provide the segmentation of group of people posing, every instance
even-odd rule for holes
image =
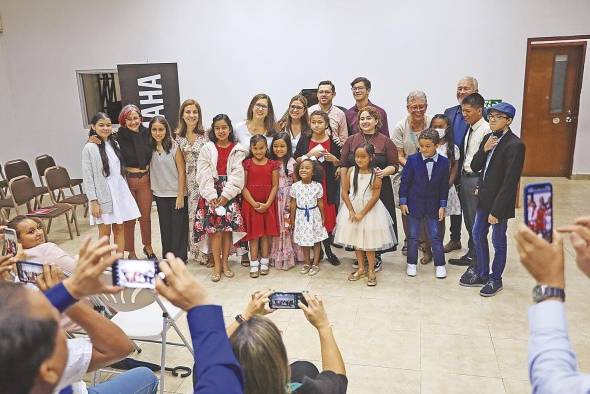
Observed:
[[[509,129],[516,112],[513,106],[502,102],[484,111],[484,99],[478,92],[476,78],[464,77],[457,86],[458,105],[432,117],[427,115],[427,96],[419,90],[407,95],[407,115],[389,132],[386,111],[369,101],[371,82],[360,76],[350,83],[356,104],[346,111],[332,104],[337,91],[332,81],[319,82],[317,92],[318,104],[309,107],[304,95],[293,96],[283,116],[277,121],[270,96],[261,93],[251,98],[245,121],[234,125],[226,114],[216,115],[205,131],[200,104],[191,98],[181,104],[176,131],[163,116],[153,117],[145,129],[138,106],[126,104],[119,116],[120,129],[113,134],[111,118],[100,112],[91,121],[90,138],[83,151],[84,184],[91,206],[91,224],[98,224],[100,235],[113,235],[119,251],[135,259],[134,224],[139,219],[144,255],[153,259],[150,214],[153,197],[157,204],[163,253],[172,252],[186,262],[189,257],[212,268],[211,281],[235,276],[227,260],[232,253],[240,255],[252,278],[268,274],[271,267],[288,270],[301,261],[300,273],[315,276],[324,257],[334,266],[341,263],[332,250],[333,246],[356,251],[355,270],[347,277],[351,282],[364,278],[369,286],[377,285],[376,273],[382,266],[381,254],[398,248],[396,205],[401,211],[405,237],[402,252],[407,255],[407,275],[416,276],[419,247],[423,252],[421,264],[434,260],[436,278],[446,278],[445,253],[461,248],[460,237],[462,212],[469,232],[469,251],[461,259],[451,259],[449,263],[470,266],[459,282],[464,286],[482,286],[481,295],[495,295],[502,287],[501,277],[506,261],[506,221],[514,215],[515,198],[524,159],[524,145]],[[494,262],[490,273],[487,233],[493,227]],[[445,216],[451,216],[451,241],[443,246]]]

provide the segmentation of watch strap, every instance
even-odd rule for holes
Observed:
[[[239,314],[235,316],[235,320],[240,324],[244,322],[245,320],[241,314]]]

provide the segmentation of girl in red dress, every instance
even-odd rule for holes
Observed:
[[[245,173],[245,186],[242,191],[242,213],[246,229],[245,241],[249,241],[250,259],[250,277],[255,278],[260,274],[265,275],[269,273],[269,260],[271,237],[279,236],[279,225],[277,209],[275,200],[278,188],[280,162],[267,159],[268,149],[266,138],[261,135],[253,135],[250,141],[250,158],[243,162]],[[259,256],[259,245],[261,257]]]
[[[319,110],[313,112],[310,116],[310,121],[312,133],[300,136],[294,156],[298,163],[307,158],[315,157],[322,167],[324,175],[322,179],[324,215],[325,219],[324,225],[330,237],[323,241],[323,247],[328,261],[333,265],[339,265],[340,261],[331,249],[331,243],[333,239],[333,233],[336,223],[337,206],[340,200],[339,187],[339,182],[336,169],[340,164],[340,146],[332,139],[336,136],[331,132],[328,114]]]

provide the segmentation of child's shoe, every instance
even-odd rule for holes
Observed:
[[[260,261],[260,274],[263,275],[267,275],[269,272],[269,259],[267,258],[262,258]]]
[[[316,275],[320,270],[320,269],[319,265],[314,265],[316,264],[312,265],[309,271],[309,275],[312,276]]]
[[[445,266],[436,266],[435,269],[435,275],[437,279],[442,279],[446,278],[447,275]]]
[[[407,271],[406,271],[408,276],[415,277],[417,274],[417,265],[415,264],[407,264]]]
[[[300,272],[302,274],[307,274],[310,270],[311,266],[307,264],[303,264],[301,269]]]
[[[259,261],[251,261],[250,264],[250,270],[249,274],[251,278],[255,278],[259,277],[260,272],[259,269]]]

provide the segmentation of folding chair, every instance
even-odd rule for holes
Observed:
[[[194,353],[192,347],[180,330],[175,322],[185,313],[167,301],[159,298],[152,289],[135,289],[127,288],[115,295],[107,294],[100,295],[101,300],[107,305],[118,312],[112,317],[111,321],[119,326],[131,340],[140,342],[161,343],[161,367],[159,391],[163,394],[166,366],[166,345],[183,346],[187,348],[194,357]],[[167,333],[170,328],[174,329],[183,343],[167,342]],[[110,274],[105,274],[104,281],[110,281]]]
[[[45,182],[44,177],[46,169],[50,167],[56,166],[55,160],[49,155],[42,155],[35,158],[35,164],[40,182],[42,186],[45,186]],[[78,186],[80,190],[80,193],[83,193],[82,186],[83,179],[75,178],[71,180],[70,185],[72,188]]]
[[[55,167],[50,167],[45,170],[44,176],[49,193],[48,193],[53,204],[62,203],[66,203],[73,206],[73,215],[72,220],[77,220],[76,208],[79,204],[85,207],[84,217],[86,217],[88,213],[88,197],[83,193],[76,194],[71,185],[71,180],[67,171],[64,167],[53,166]],[[70,196],[66,196],[65,189],[70,191]],[[57,191],[57,197],[55,194]]]
[[[28,163],[21,159],[15,159],[17,160],[12,160],[5,163],[4,168],[5,174],[8,182],[17,177],[24,176],[28,177],[32,179],[32,175],[31,170]],[[34,209],[41,207],[43,200],[43,195],[49,192],[45,186],[37,186],[33,183],[34,190],[35,196],[34,195],[35,202]]]
[[[42,212],[32,211],[30,201],[35,199],[36,195],[34,182],[30,177],[24,176],[19,176],[9,181],[9,189],[11,195],[12,205],[18,215],[18,206],[25,205],[27,209],[27,216],[35,217],[48,220],[48,224],[46,232],[49,234],[51,226],[52,220],[62,215],[66,216],[66,222],[71,239],[73,239],[73,235],[70,223],[70,212],[73,212],[73,208],[70,204],[64,203],[57,203],[48,207],[44,207]],[[79,235],[78,223],[74,215],[74,222],[77,234]]]

